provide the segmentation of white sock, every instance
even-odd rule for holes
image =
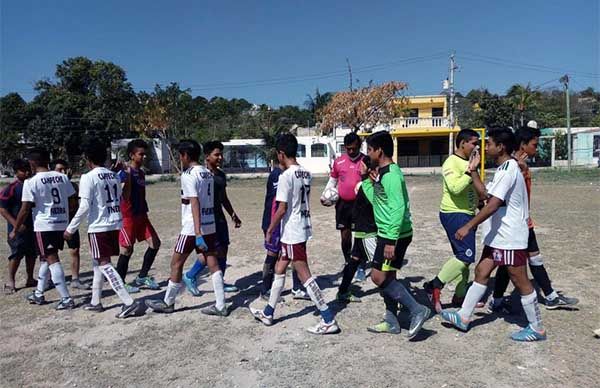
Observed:
[[[169,306],[174,305],[176,298],[180,291],[183,285],[182,283],[177,283],[170,280],[169,280],[167,289],[165,293],[164,302]]]
[[[111,287],[117,295],[126,306],[133,304],[133,300],[125,288],[124,284],[122,279],[110,262],[109,264],[103,265],[99,267],[100,270],[111,286]]]
[[[270,293],[268,305],[275,309],[285,285],[286,276],[284,272],[284,274],[275,274]]]
[[[529,322],[532,328],[537,331],[543,331],[542,320],[536,293],[535,290],[530,294],[521,296],[521,302],[526,315]]]
[[[91,304],[96,305],[100,304],[101,297],[103,285],[103,275],[99,267],[98,261],[94,259],[93,262],[93,272],[92,291]]]
[[[547,300],[551,301],[555,299],[559,296],[556,291],[553,291],[552,293],[545,297]]]
[[[38,280],[37,287],[35,293],[37,296],[41,296],[44,294],[48,281],[50,273],[49,270],[49,266],[46,260],[40,262],[40,265],[38,275]]]
[[[211,276],[215,297],[215,305],[218,310],[222,310],[225,306],[225,302],[224,283],[222,271],[215,271]]]
[[[471,286],[468,290],[461,308],[457,313],[465,320],[470,320],[474,310],[477,304],[482,298],[485,293],[487,286],[474,281]]]
[[[50,265],[49,264],[49,268],[52,280],[56,288],[62,299],[70,298],[69,292],[66,286],[64,271],[60,262],[57,262]]]
[[[319,311],[327,310],[328,306],[324,299],[322,292],[317,283],[314,277],[310,277],[304,284],[304,288],[305,287],[311,299]]]

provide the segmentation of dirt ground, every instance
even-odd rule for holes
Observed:
[[[201,386],[230,387],[420,387],[506,387],[597,386],[600,376],[600,339],[593,339],[591,330],[600,327],[599,287],[600,184],[597,176],[565,181],[539,179],[534,182],[532,206],[538,237],[554,287],[580,299],[577,310],[541,310],[549,339],[541,343],[513,343],[507,336],[525,322],[523,315],[495,316],[479,310],[473,328],[465,334],[442,325],[436,315],[426,323],[424,332],[411,342],[401,335],[378,335],[367,332],[365,327],[378,321],[383,313],[383,302],[369,280],[361,285],[362,302],[345,306],[332,303],[343,333],[334,336],[318,337],[304,331],[319,319],[310,301],[293,301],[288,293],[276,312],[276,325],[267,328],[253,319],[246,307],[250,304],[265,305],[256,299],[264,255],[260,226],[265,180],[231,180],[228,189],[231,200],[244,223],[240,230],[231,230],[232,242],[226,279],[242,288],[239,294],[228,294],[232,312],[228,318],[206,317],[198,310],[214,301],[210,282],[202,283],[203,296],[196,298],[186,294],[178,298],[174,315],[159,315],[151,312],[125,320],[114,319],[120,303],[106,284],[103,304],[110,309],[98,315],[79,310],[56,312],[52,305],[34,306],[23,301],[31,289],[22,289],[15,295],[0,297],[0,385],[4,387],[178,387]],[[412,286],[418,298],[425,301],[421,283],[435,275],[451,251],[438,220],[438,206],[441,193],[439,176],[427,177],[407,177],[415,232],[401,276]],[[329,301],[334,301],[336,289],[331,276],[339,271],[343,261],[334,222],[334,210],[318,205],[318,196],[326,180],[315,179],[312,192],[314,238],[308,244],[311,268]],[[162,297],[167,281],[170,256],[180,228],[179,182],[164,183],[148,186],[150,217],[164,242],[151,273],[163,285],[163,292],[143,291],[138,297]],[[130,281],[139,269],[145,245],[138,245],[130,266]],[[87,240],[82,245],[82,275],[91,277]],[[74,292],[77,301],[84,301],[90,293]],[[65,272],[69,274],[68,253],[62,253]],[[58,301],[55,289],[46,293],[47,300]],[[449,302],[452,285],[443,292],[443,300]],[[7,245],[0,245],[0,257],[5,261]],[[24,267],[19,272],[19,285],[24,284]],[[5,227],[1,226],[0,240],[6,241]],[[285,287],[292,286],[289,275]]]

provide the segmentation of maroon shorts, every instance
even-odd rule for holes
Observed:
[[[280,257],[282,260],[301,261],[307,261],[306,241],[302,243],[290,244],[281,243],[281,253]]]
[[[90,252],[93,259],[105,258],[119,255],[119,230],[113,230],[113,231],[90,233],[88,233],[88,237],[90,246]]]
[[[511,250],[507,250],[484,246],[482,253],[482,258],[491,258],[496,266],[514,266],[516,267],[526,265],[528,261],[529,255],[527,249]]]
[[[175,253],[184,254],[190,254],[195,249],[196,253],[213,254],[216,252],[216,234],[212,234],[208,235],[203,235],[204,240],[208,247],[208,249],[206,252],[202,252],[196,247],[195,242],[196,237],[188,235],[179,235],[174,249]]]
[[[63,231],[45,231],[41,232],[35,232],[36,247],[41,259],[45,259],[49,255],[57,254],[59,250],[62,250],[64,246],[64,242]]]
[[[149,239],[157,234],[146,214],[141,216],[138,216],[123,218],[123,224],[119,236],[118,242],[121,247],[132,247],[136,241],[144,241]]]

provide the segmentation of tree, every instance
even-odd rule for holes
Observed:
[[[518,84],[513,85],[507,92],[506,96],[510,101],[513,108],[518,112],[520,121],[520,126],[523,127],[525,120],[525,113],[535,106],[536,102],[539,97],[539,92],[532,90],[529,83],[525,86]]]
[[[304,105],[312,115],[312,119],[315,124],[318,119],[320,113],[323,108],[332,100],[333,94],[329,92],[322,94],[320,93],[319,88],[316,88],[314,98],[311,94],[307,94],[307,98],[304,103]]]
[[[324,133],[329,132],[335,127],[341,125],[349,125],[355,133],[360,130],[370,131],[375,126],[380,123],[386,123],[390,122],[397,112],[399,105],[397,101],[398,93],[406,88],[406,84],[400,82],[392,81],[381,85],[371,85],[351,91],[344,91],[336,93],[331,100],[323,109],[320,115],[321,123],[321,127]]]
[[[10,159],[17,157],[22,147],[20,142],[23,132],[25,132],[30,120],[27,109],[27,104],[18,93],[10,93],[0,98],[0,164],[5,164]]]

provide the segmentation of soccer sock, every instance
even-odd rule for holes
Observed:
[[[542,322],[539,306],[537,299],[537,295],[535,291],[530,294],[521,296],[521,302],[526,315],[529,322],[532,328],[537,331],[543,331],[543,327]]]
[[[461,308],[457,313],[465,320],[470,320],[477,303],[479,302],[485,293],[487,286],[474,281],[471,286],[468,290]]]
[[[293,284],[292,286],[293,290],[298,291],[306,291],[306,290],[299,278],[295,269],[292,269],[292,278]]]
[[[468,282],[469,278],[469,274],[470,274],[468,265],[465,265],[465,266],[462,271],[455,289],[455,295],[460,298],[462,298],[466,295]]]
[[[343,277],[340,285],[338,291],[340,294],[344,294],[348,292],[351,283],[358,268],[361,264],[361,262],[357,260],[352,259],[348,262],[346,262],[343,272]]]
[[[51,277],[54,284],[56,288],[62,299],[70,298],[70,295],[66,286],[64,271],[60,262],[57,262],[50,265],[49,266]]]
[[[304,284],[304,288],[305,287],[311,299],[319,311],[324,322],[327,323],[331,323],[334,318],[333,314],[329,308],[328,304],[325,301],[322,292],[317,283],[314,277],[310,277]]]
[[[397,318],[398,312],[398,303],[394,300],[388,296],[384,294],[382,294],[384,301],[386,309],[384,320],[392,325],[396,327],[400,326]]]
[[[183,286],[183,284],[181,283],[177,283],[170,280],[169,280],[166,292],[165,293],[164,302],[169,306],[175,305],[174,304],[177,296],[181,290]]]
[[[148,276],[148,273],[151,268],[153,263],[158,252],[158,249],[153,249],[155,248],[148,247],[144,255],[142,266],[140,271],[138,275],[138,277],[143,278]]]
[[[222,273],[223,277],[224,277],[226,271],[227,265],[227,257],[217,257],[218,265]]]
[[[117,271],[112,265],[109,263],[98,267],[111,286],[113,290],[124,304],[128,306],[133,305],[133,300],[130,295],[125,288],[124,283],[121,277]]]
[[[215,272],[211,276],[215,297],[215,304],[217,309],[222,310],[225,306],[225,298],[224,287],[223,274],[220,270]]]
[[[192,267],[187,271],[185,275],[189,278],[192,279],[196,278],[205,267],[205,266],[198,257],[194,263]]]
[[[411,294],[403,284],[399,281],[395,279],[390,278],[384,282],[383,287],[383,293],[393,300],[399,303],[408,308],[411,313],[416,312],[420,306]]]
[[[91,305],[97,305],[100,303],[103,284],[103,277],[102,273],[99,268],[99,264],[97,260],[93,259],[93,273],[92,290]]]
[[[275,263],[278,257],[267,255],[264,262],[263,266],[262,281],[262,293],[265,294],[270,290],[273,282],[274,275],[274,271]]]
[[[117,264],[116,271],[119,275],[123,282],[125,282],[126,276],[128,271],[128,267],[129,261],[131,257],[129,254],[129,256],[121,254],[118,259]]]
[[[285,278],[286,278],[285,274],[275,274],[269,298],[269,301],[267,305],[264,309],[264,314],[268,316],[273,316],[276,305],[284,288],[285,282]]]
[[[462,261],[459,260],[455,257],[451,257],[453,258],[448,259],[441,269],[437,276],[442,283],[447,284],[453,281],[457,278],[462,275],[465,268],[468,270],[468,265]]]
[[[499,266],[497,269],[495,279],[495,283],[493,295],[494,300],[503,298],[507,288],[510,281],[510,276],[509,278],[508,270],[506,266]]]
[[[553,289],[547,272],[543,264],[543,260],[540,254],[529,258],[530,263],[529,267],[534,279],[539,286],[542,290],[546,298],[552,300],[558,295],[554,296],[555,293]],[[541,263],[539,265],[536,263]]]
[[[40,296],[44,294],[50,272],[49,271],[49,266],[46,260],[40,262],[40,265],[38,273],[38,280],[37,287],[35,291],[36,296]]]

